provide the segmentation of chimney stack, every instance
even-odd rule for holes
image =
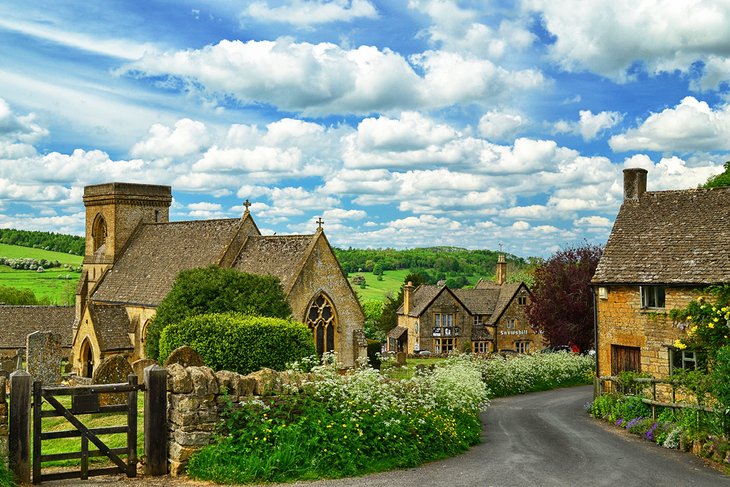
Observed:
[[[498,257],[498,261],[496,267],[496,273],[495,280],[498,285],[502,285],[506,282],[507,274],[507,265],[504,254],[500,254]]]
[[[403,303],[404,313],[406,315],[410,314],[412,297],[413,285],[410,280],[404,287],[404,299]]]
[[[638,201],[641,196],[646,192],[648,170],[638,168],[623,169],[624,179],[624,200]]]

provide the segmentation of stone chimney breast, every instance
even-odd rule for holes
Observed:
[[[638,168],[623,169],[624,179],[624,200],[638,201],[641,196],[646,192],[647,178],[648,171],[646,169]]]

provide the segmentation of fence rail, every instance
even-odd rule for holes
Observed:
[[[692,409],[714,414],[720,414],[724,412],[722,411],[699,404],[692,404],[684,402],[676,402],[676,391],[677,383],[669,379],[662,379],[639,377],[631,378],[631,381],[640,384],[650,384],[652,389],[652,399],[641,397],[642,402],[652,407],[652,419],[656,420],[656,407],[662,407],[677,409]],[[657,401],[656,384],[666,384],[672,386],[671,394],[672,402]],[[604,383],[609,382],[623,386],[625,386],[619,377],[615,376],[603,376],[599,378],[599,394],[604,394]]]

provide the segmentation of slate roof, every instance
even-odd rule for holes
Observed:
[[[279,278],[285,293],[289,290],[300,270],[308,250],[316,238],[316,234],[312,235],[260,236],[249,236],[232,267],[244,272],[262,275],[271,275]]]
[[[121,350],[134,349],[128,334],[130,326],[130,321],[124,305],[106,305],[93,303],[89,303],[88,309],[95,327],[97,337],[101,351]]]
[[[178,273],[183,270],[204,267],[217,263],[236,232],[240,223],[240,219],[226,219],[224,220],[213,220],[143,224],[131,239],[129,245],[99,285],[92,298],[95,302],[139,304],[156,307],[169,292]]]
[[[3,330],[0,334],[0,348],[5,349],[25,348],[27,335],[36,331],[50,331],[61,335],[62,347],[71,347],[73,328],[75,317],[75,307],[41,306],[4,306],[0,307],[0,326]]]
[[[467,309],[473,315],[490,315],[489,324],[494,324],[508,306],[518,290],[524,284],[520,283],[505,283],[501,285],[487,281],[480,281],[481,287],[477,289],[460,289],[450,290]],[[421,285],[413,290],[411,309],[409,316],[416,317],[420,316],[439,293],[445,290],[449,290],[446,286]],[[403,305],[397,310],[397,314],[403,314]]]
[[[390,338],[399,339],[402,335],[408,331],[406,327],[396,326],[389,331],[387,335]]]
[[[625,200],[615,221],[612,232],[593,278],[593,283],[616,284],[710,284],[730,282],[730,188],[694,189],[674,191],[646,192],[637,201]]]

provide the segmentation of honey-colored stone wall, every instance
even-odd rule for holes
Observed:
[[[453,326],[460,328],[458,336],[454,336],[454,350],[462,350],[467,343],[470,347],[473,324],[473,318],[465,308],[448,292],[442,292],[420,316],[418,320],[419,324],[419,334],[420,350],[427,350],[435,354],[435,343],[434,338],[449,338],[442,334],[441,337],[433,337],[433,331],[435,324],[435,314],[440,313],[454,314]]]
[[[335,350],[338,356],[338,361],[345,366],[353,366],[357,357],[366,355],[366,350],[355,343],[354,334],[355,330],[362,330],[364,323],[364,315],[356,296],[349,283],[323,233],[319,233],[313,249],[301,272],[293,284],[288,296],[294,318],[299,321],[304,322],[311,302],[322,292],[327,295],[335,307],[338,326],[335,335]]]
[[[78,375],[82,375],[81,348],[87,338],[92,348],[93,361],[94,366],[98,366],[102,361],[102,357],[99,344],[90,315],[88,308],[85,308],[77,327],[74,337],[71,352],[71,359],[72,371]]]
[[[685,307],[690,301],[699,297],[702,293],[694,288],[666,288],[665,297],[665,309],[642,309],[639,286],[612,286],[607,288],[608,292],[606,299],[597,298],[598,342],[598,376],[611,376],[611,345],[641,347],[641,372],[646,372],[657,378],[666,377],[669,373],[669,347],[673,345],[674,340],[685,335],[673,322],[669,315],[669,310]]]
[[[522,287],[515,296],[508,307],[498,321],[496,329],[496,346],[497,350],[516,350],[518,341],[528,341],[530,343],[528,351],[541,350],[545,346],[543,333],[540,331],[536,331],[531,327],[526,314],[526,304],[519,304],[519,298],[524,298],[529,304],[530,295],[526,288]],[[510,319],[516,320],[514,328],[508,328],[507,324]]]

